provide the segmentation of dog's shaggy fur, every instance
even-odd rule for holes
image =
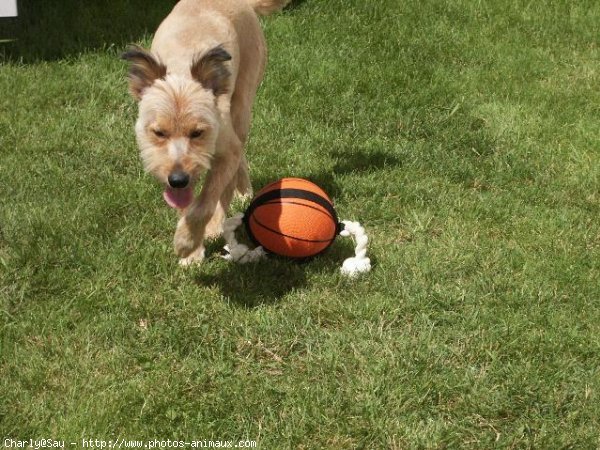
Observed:
[[[150,53],[134,45],[122,57],[130,61],[129,90],[139,104],[139,115],[135,128],[137,139],[145,169],[165,185],[165,199],[170,205],[179,209],[181,214],[175,234],[174,247],[182,265],[201,261],[204,256],[204,238],[219,234],[235,190],[244,195],[252,192],[243,148],[249,133],[252,106],[257,89],[262,79],[266,61],[265,41],[257,16],[271,13],[285,6],[288,0],[181,0],[156,30]],[[206,176],[199,195],[193,199],[194,186],[205,172]]]

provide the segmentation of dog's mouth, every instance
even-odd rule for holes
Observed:
[[[170,207],[178,209],[183,209],[189,206],[193,199],[194,193],[193,186],[188,186],[184,188],[173,188],[168,185],[163,193],[163,197],[166,202]]]

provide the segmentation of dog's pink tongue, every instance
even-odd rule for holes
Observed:
[[[175,188],[167,187],[163,193],[163,197],[166,202],[170,207],[175,208],[182,209],[187,207],[192,202],[193,198],[193,190],[191,187],[183,188]]]

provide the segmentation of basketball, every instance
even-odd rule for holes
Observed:
[[[333,242],[340,230],[336,213],[330,198],[319,186],[307,180],[299,178],[284,178],[266,186],[257,193],[246,211],[244,218],[246,229],[251,239],[267,251],[282,256],[294,258],[305,258],[314,256],[326,250]]]

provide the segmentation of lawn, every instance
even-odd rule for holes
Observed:
[[[600,448],[600,3],[584,0],[412,1],[304,0],[262,21],[269,46],[269,67],[256,102],[248,153],[255,190],[282,176],[305,177],[318,183],[332,195],[341,219],[359,220],[369,232],[373,271],[352,281],[339,274],[339,267],[353,245],[340,239],[327,253],[305,264],[276,258],[250,265],[234,265],[219,257],[222,241],[211,242],[206,262],[188,270],[179,267],[171,245],[176,218],[161,198],[161,188],[142,170],[133,134],[136,106],[126,91],[126,65],[118,57],[129,41],[149,45],[152,31],[174,2],[108,1],[84,8],[75,0],[44,3],[22,0],[20,20],[0,18],[0,334],[0,438],[81,440],[88,439],[255,440],[260,448],[392,448]]]

